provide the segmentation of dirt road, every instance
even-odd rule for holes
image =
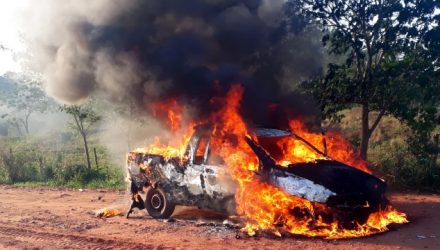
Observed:
[[[221,225],[224,218],[220,215],[190,208],[181,207],[176,210],[173,221],[154,220],[142,211],[137,211],[128,219],[122,216],[105,219],[95,218],[92,211],[104,207],[126,208],[128,199],[123,192],[100,190],[78,190],[0,186],[0,248],[15,249],[137,249],[267,249],[376,249],[440,249],[440,196],[395,194],[390,197],[398,209],[408,213],[411,223],[406,225],[396,226],[390,232],[366,238],[334,241],[293,237],[287,238],[277,238],[267,237],[253,238],[243,237],[237,240],[235,231]],[[200,226],[199,220],[209,221],[208,225]]]

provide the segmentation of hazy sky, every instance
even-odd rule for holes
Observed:
[[[28,0],[0,0],[0,45],[6,49],[0,49],[0,75],[4,74],[7,71],[19,71],[20,69],[18,62],[14,58],[14,52],[19,52],[24,50],[24,45],[20,41],[20,37],[17,24],[16,23],[18,11],[19,9],[27,4]]]

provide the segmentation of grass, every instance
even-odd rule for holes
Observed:
[[[117,190],[122,191],[126,189],[126,184],[122,182],[111,182],[99,180],[95,180],[90,182],[85,185],[79,182],[73,181],[69,181],[65,183],[60,183],[55,181],[51,181],[41,182],[37,181],[19,182],[12,184],[13,186],[24,187],[43,187],[66,188],[71,188],[78,189],[82,188],[89,189],[106,189]]]
[[[2,138],[0,142],[0,184],[10,184],[22,186],[44,186],[74,188],[95,188],[118,189],[124,189],[125,185],[124,178],[124,174],[120,166],[116,165],[110,157],[106,148],[98,144],[92,144],[90,148],[96,148],[98,162],[99,166],[95,164],[90,169],[85,165],[84,154],[81,145],[70,144],[51,143],[50,138]],[[57,146],[51,149],[51,145]]]

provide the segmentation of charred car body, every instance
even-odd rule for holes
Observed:
[[[176,205],[188,205],[230,214],[235,213],[235,203],[234,196],[237,185],[229,174],[221,159],[212,152],[210,146],[210,138],[211,130],[206,127],[198,127],[188,143],[184,159],[176,158],[167,159],[163,156],[145,153],[130,153],[127,162],[131,181],[132,203],[127,215],[128,218],[133,208],[145,209],[153,218],[168,218],[173,212]],[[255,133],[259,142],[246,135],[246,141],[258,157],[260,165],[257,174],[262,180],[281,189],[290,195],[304,198],[315,204],[324,204],[326,208],[320,215],[324,217],[329,216],[339,218],[329,218],[329,220],[337,219],[341,221],[355,222],[364,222],[369,214],[388,204],[385,194],[386,186],[385,182],[378,178],[355,168],[328,158],[311,162],[297,163],[286,166],[279,166],[272,156],[270,148],[264,145],[274,138],[289,136],[299,137],[292,132],[273,129],[257,129]],[[146,188],[145,202],[139,192]],[[304,140],[310,147],[322,154],[318,149]],[[321,212],[317,209],[313,213],[313,217]],[[303,210],[297,216],[304,216]]]

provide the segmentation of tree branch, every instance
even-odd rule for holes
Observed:
[[[369,132],[370,134],[375,130],[379,123],[381,119],[384,115],[385,113],[385,109],[382,109],[376,118],[371,128],[369,128]]]

